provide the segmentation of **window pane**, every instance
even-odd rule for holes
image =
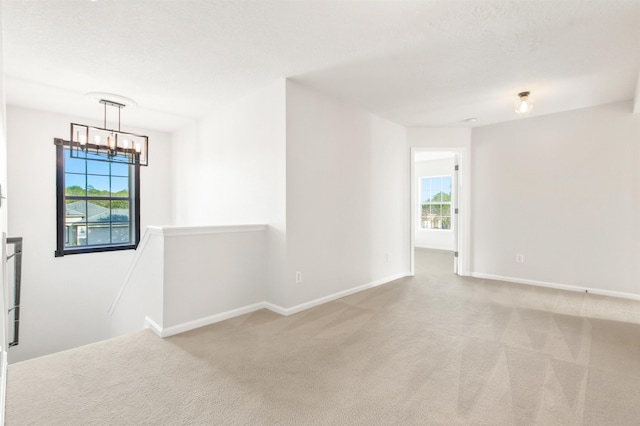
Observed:
[[[93,200],[87,203],[87,222],[103,222],[110,223],[110,200]]]
[[[442,178],[440,177],[434,177],[432,178],[431,179],[431,189],[436,193],[437,193],[441,192],[442,188]]]
[[[78,196],[86,196],[86,188],[85,175],[73,174],[66,173],[65,176],[65,195]]]
[[[86,222],[75,222],[73,223],[67,223],[65,231],[66,233],[66,247],[73,247],[84,246],[87,244],[86,231]]]
[[[442,186],[443,192],[450,194],[451,194],[452,183],[452,179],[451,176],[444,176],[442,179]]]
[[[66,200],[66,206],[65,221],[69,222],[86,221],[86,201],[80,201]]]
[[[433,225],[433,215],[427,215],[423,217],[423,228],[426,229],[432,229]]]
[[[432,197],[432,201],[438,202],[442,201],[442,192],[438,191],[439,192],[435,192]]]
[[[129,166],[126,164],[111,163],[111,172],[112,176],[121,176],[128,177],[129,175]]]
[[[121,223],[113,223],[111,229],[111,236],[113,244],[123,244],[130,243],[131,239],[130,238],[130,227],[129,222],[123,222]]]
[[[83,174],[86,173],[86,162],[84,159],[70,158],[70,150],[65,150],[65,172],[79,173]]]
[[[99,176],[87,175],[87,188],[88,196],[109,196],[109,176]]]
[[[87,161],[87,173],[90,174],[105,175],[109,175],[109,163],[102,161]],[[94,154],[87,154],[88,159],[95,158],[102,158]]]
[[[114,200],[112,203],[111,217],[112,223],[111,231],[112,235],[112,244],[119,244],[130,243],[131,239],[130,226],[130,201]]]
[[[442,224],[442,229],[451,229],[451,217],[443,217]]]
[[[87,240],[89,245],[103,245],[110,244],[110,225],[107,221],[107,223],[89,223],[87,227]]]
[[[129,179],[125,177],[111,177],[111,195],[119,197],[128,197],[129,193]]]
[[[448,204],[444,204],[446,205],[442,205],[442,215],[445,216],[450,216],[451,214],[451,206]]]
[[[420,228],[424,229],[427,228],[427,223],[429,211],[429,205],[422,204],[421,206],[420,227]]]
[[[121,200],[115,200],[111,201],[112,205],[111,210],[111,222],[130,222],[130,205],[129,201]]]
[[[72,247],[86,245],[86,201],[71,201],[66,201],[65,224],[65,247]]]
[[[422,178],[421,181],[421,196],[420,201],[423,202],[428,201],[430,197],[430,186],[429,179],[427,178]]]

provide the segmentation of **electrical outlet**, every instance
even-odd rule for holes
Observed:
[[[515,259],[517,263],[524,263],[524,255],[522,254],[516,254],[516,255]]]
[[[295,274],[295,282],[297,283],[301,283],[302,281],[302,273],[299,271],[298,270]]]

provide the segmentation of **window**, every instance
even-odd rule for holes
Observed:
[[[84,154],[85,158],[70,158],[69,142],[55,138],[57,167],[56,183],[57,187],[57,244],[56,257],[72,254],[129,249],[135,249],[140,239],[139,221],[140,213],[139,167],[131,166],[127,164],[97,160],[97,156],[89,152]]]
[[[436,229],[451,230],[451,197],[452,179],[451,175],[444,176],[422,177],[420,181],[420,196],[421,210],[420,229]]]

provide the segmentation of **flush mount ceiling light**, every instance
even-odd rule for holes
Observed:
[[[114,103],[118,103],[123,105],[123,108],[134,107],[138,104],[133,100],[129,98],[119,95],[113,93],[101,92],[89,92],[84,95],[96,102],[99,102],[103,100],[108,100]]]
[[[148,166],[148,136],[121,131],[120,123],[121,109],[135,105],[134,101],[117,95],[102,93],[90,93],[86,95],[104,105],[104,128],[74,123],[71,123],[70,152],[70,157],[142,166]],[[107,128],[107,107],[118,108],[118,123],[117,130]]]
[[[530,96],[530,91],[525,91],[518,94],[519,99],[515,102],[515,112],[521,114],[527,113],[532,110],[533,106],[533,100]]]

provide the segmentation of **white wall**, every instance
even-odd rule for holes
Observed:
[[[175,217],[178,225],[220,225],[250,223],[267,223],[268,270],[263,299],[284,308],[403,273],[408,271],[409,224],[408,163],[406,129],[291,82],[282,80],[233,104],[212,112],[174,135],[175,201]],[[293,283],[297,270],[303,272],[303,285]]]
[[[2,195],[7,197],[7,153],[6,130],[6,106],[5,95],[3,46],[3,25],[1,17],[2,4],[0,2],[0,184],[2,187]],[[7,207],[9,200],[2,200],[2,205],[0,208],[0,235],[7,230]],[[0,267],[3,272],[4,262],[0,262]]]
[[[471,128],[409,128],[407,131],[407,143],[410,148],[470,148],[471,144]]]
[[[285,302],[281,284],[284,280],[286,219],[285,212],[286,195],[285,132],[285,81],[281,80],[258,92],[225,107],[210,113],[202,119],[173,135],[173,166],[175,170],[174,208],[177,225],[218,225],[264,223],[268,224],[267,238],[269,266],[265,297],[277,304]]]
[[[165,237],[164,250],[165,261],[164,284],[164,312],[161,325],[166,328],[186,323],[264,301],[265,255],[265,231],[231,232],[201,235],[179,235]]]
[[[416,161],[414,166],[415,184],[417,191],[414,195],[414,207],[417,211],[415,215],[417,220],[414,222],[415,236],[414,243],[415,247],[453,251],[455,248],[454,241],[455,221],[452,221],[452,230],[443,230],[421,229],[420,224],[421,208],[419,190],[420,192],[420,179],[424,177],[450,175],[454,175],[455,157],[447,158],[434,160]],[[453,187],[451,191],[456,191]]]
[[[473,208],[472,212],[473,272],[640,295],[640,115],[631,113],[631,103],[627,102],[519,120],[507,123],[475,128],[472,134],[473,157],[472,176]],[[524,264],[515,263],[515,253],[524,253]]]
[[[9,354],[11,363],[112,337],[106,312],[129,267],[134,251],[126,251],[71,255],[59,258],[53,257],[56,246],[56,167],[54,138],[69,138],[69,123],[77,118],[54,113],[9,106],[7,112],[8,146],[8,183],[13,199],[8,211],[10,235],[24,237],[23,278],[20,345],[11,349]],[[169,134],[126,127],[126,130],[147,134],[150,138],[150,166],[141,168],[141,229],[150,224],[159,225],[171,223],[170,203],[171,197],[170,144]]]
[[[409,156],[406,150],[406,131],[403,127],[347,105],[289,80],[287,86],[287,290],[287,307],[379,280],[409,272]],[[295,271],[302,271],[302,283],[295,283]]]
[[[3,38],[2,3],[0,3],[0,183],[2,190],[2,194],[4,197],[7,190],[7,155],[6,132],[6,110],[4,78]],[[6,384],[7,380],[6,373],[7,351],[8,340],[7,333],[7,316],[3,314],[0,317],[0,425],[4,423]],[[0,241],[0,256],[2,256],[0,263],[0,312],[4,313],[8,311],[9,307],[8,298],[8,287],[6,265],[5,241]],[[6,233],[8,228],[7,223],[7,200],[2,199],[0,209],[0,239]]]

